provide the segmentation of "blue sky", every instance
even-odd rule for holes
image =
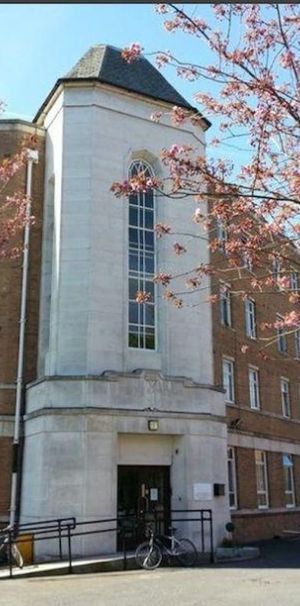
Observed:
[[[64,75],[92,44],[107,43],[122,47],[132,42],[140,42],[147,52],[158,50],[171,50],[182,56],[191,57],[196,49],[194,38],[181,35],[168,34],[163,28],[162,17],[155,13],[153,4],[60,4],[0,4],[0,38],[1,42],[0,63],[1,82],[0,89],[0,99],[4,99],[7,105],[5,117],[20,117],[31,120],[58,77]],[[193,89],[195,92],[200,84],[192,85],[177,78],[173,71],[165,70],[164,74],[181,93],[191,101]],[[195,5],[195,10],[199,16],[207,12],[209,5]]]
[[[6,111],[0,117],[32,119],[58,78],[63,76],[92,45],[102,43],[122,47],[134,42],[141,43],[149,60],[154,62],[154,58],[148,53],[169,50],[178,58],[197,63],[210,63],[209,51],[193,36],[186,35],[179,32],[169,33],[163,28],[163,16],[156,13],[153,4],[91,4],[87,3],[75,4],[0,4],[0,71],[1,75],[0,88],[0,98],[6,102]],[[185,98],[195,105],[193,94],[200,90],[212,90],[212,84],[204,79],[191,83],[178,78],[172,67],[167,67],[161,72]],[[189,4],[189,13],[200,18],[211,18],[212,12],[209,4]],[[222,155],[234,160],[238,164],[239,159],[235,150],[222,145]],[[208,132],[207,140],[216,135],[216,131],[213,126]],[[216,149],[211,148],[212,155],[216,155]]]

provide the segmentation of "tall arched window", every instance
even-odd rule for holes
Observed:
[[[153,189],[146,192],[129,195],[129,319],[128,342],[129,347],[144,349],[156,349],[155,323],[155,290],[153,280],[155,269],[155,248],[154,225],[155,221],[154,194]],[[153,177],[153,171],[147,163],[137,160],[132,163],[129,170],[129,179],[142,172],[144,176]],[[151,292],[151,301],[142,304],[135,302],[136,291]]]

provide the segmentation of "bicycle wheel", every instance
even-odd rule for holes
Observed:
[[[142,568],[150,570],[157,568],[160,564],[162,559],[162,555],[161,551],[158,546],[154,545],[151,547],[148,542],[144,542],[138,546],[136,550],[135,557],[137,564]]]
[[[176,541],[174,554],[180,564],[187,567],[192,566],[196,563],[198,554],[197,550],[194,544],[188,539],[184,538]]]
[[[17,565],[20,569],[23,568],[23,564],[24,564],[23,558],[18,548],[15,544],[12,544],[11,551],[12,557]]]

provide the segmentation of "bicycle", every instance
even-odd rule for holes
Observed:
[[[7,534],[4,539],[4,540],[0,546],[0,555],[2,551],[4,551],[8,562],[10,561],[10,554],[12,559],[19,568],[22,569],[24,564],[23,558],[14,540],[12,538],[10,544],[9,532],[13,529],[9,526],[1,530],[0,534],[7,532]]]
[[[182,565],[187,567],[192,566],[196,563],[198,555],[195,545],[187,538],[178,539],[174,536],[175,528],[170,528],[171,534],[169,535],[159,535],[155,536],[152,528],[150,525],[149,530],[150,537],[149,541],[143,542],[136,548],[135,557],[137,564],[142,568],[150,570],[158,567],[161,563],[164,553],[170,558],[174,557]]]

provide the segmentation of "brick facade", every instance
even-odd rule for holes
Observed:
[[[13,420],[15,404],[15,386],[17,371],[20,303],[22,266],[22,255],[14,260],[0,260],[0,464],[1,468],[0,477],[0,522],[8,519],[9,511],[12,448]],[[36,376],[36,366],[38,322],[41,239],[44,162],[44,137],[42,129],[38,129],[31,124],[13,120],[2,120],[0,124],[0,159],[13,155],[19,150],[24,138],[30,134],[37,134],[39,157],[39,164],[33,167],[32,192],[32,211],[35,221],[31,228],[30,243],[30,254],[28,283],[27,314],[25,345],[24,376],[24,382],[32,381]],[[5,189],[5,195],[26,191],[26,168],[21,168]]]
[[[266,349],[269,360],[264,360],[260,353],[262,345],[258,338],[252,339],[246,336],[245,304],[240,297],[230,296],[231,314],[231,326],[223,326],[220,301],[213,305],[213,332],[215,371],[215,385],[223,385],[222,362],[224,357],[234,363],[234,403],[227,403],[228,444],[235,448],[237,499],[237,509],[232,512],[232,519],[235,524],[235,539],[241,543],[280,535],[283,530],[300,527],[300,386],[299,370],[300,362],[296,357],[294,333],[287,336],[287,353],[279,353],[276,342]],[[285,314],[289,309],[286,296],[278,290],[274,294],[254,293],[252,298],[255,302],[256,328],[256,337],[266,337],[272,333],[261,329],[262,323],[275,321],[276,313]],[[267,509],[258,509],[255,460],[255,449],[266,453],[269,502]],[[284,476],[282,460],[283,452],[293,456],[295,493],[295,507],[286,507]],[[249,366],[258,371],[260,410],[250,408],[249,375]],[[280,381],[282,376],[289,381],[291,414],[288,418],[284,417],[283,412]],[[227,268],[226,256],[216,251],[212,256],[212,262],[217,268]],[[235,290],[244,287],[249,278],[248,269],[243,269],[239,279],[233,283]],[[213,277],[212,288],[214,294],[220,294],[220,280]],[[299,259],[293,249],[292,254],[292,267],[299,270]],[[230,286],[230,280],[233,276],[232,272],[226,272],[224,281]],[[241,348],[245,343],[248,347],[246,353],[242,353]]]

